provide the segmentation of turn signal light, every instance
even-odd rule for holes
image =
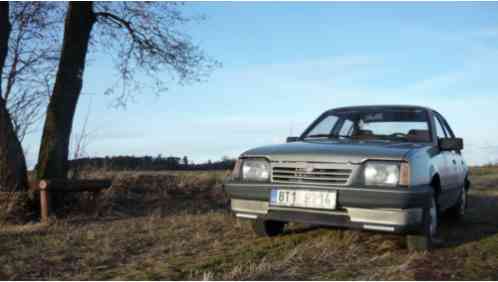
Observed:
[[[410,176],[411,178],[410,172],[410,168],[409,163],[405,162],[404,162],[400,164],[400,174],[399,185],[408,186],[410,185]]]
[[[232,172],[232,176],[231,174],[232,179],[235,179],[240,178],[240,170],[241,160],[239,159],[238,158],[235,164],[234,168]]]

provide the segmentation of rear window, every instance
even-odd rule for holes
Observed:
[[[361,129],[363,130],[367,130],[371,131],[373,135],[388,135],[396,133],[410,134],[410,131],[417,130],[428,130],[426,123],[422,122],[372,122],[370,123],[364,123]]]

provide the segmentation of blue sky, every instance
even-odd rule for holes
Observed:
[[[97,52],[85,71],[83,92],[75,119],[74,133],[81,131],[82,123],[90,107],[88,129],[93,133],[86,151],[91,155],[187,155],[194,161],[216,160],[224,156],[236,157],[246,149],[271,143],[282,143],[289,134],[297,135],[322,112],[333,107],[362,104],[417,104],[435,108],[446,117],[456,134],[465,139],[465,157],[472,165],[498,160],[498,3],[266,3],[203,3],[186,3],[181,9],[192,15],[204,14],[207,18],[204,22],[188,24],[185,28],[192,38],[208,55],[222,62],[223,67],[215,71],[206,82],[183,86],[171,83],[169,91],[158,97],[145,91],[137,94],[125,110],[112,108],[113,97],[102,95],[114,80],[115,74],[109,61]],[[24,144],[28,152],[28,164],[34,165],[41,132],[29,136]]]

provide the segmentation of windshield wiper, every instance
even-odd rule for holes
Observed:
[[[307,138],[324,138],[324,137],[328,138],[331,136],[328,134],[316,134],[312,135],[308,135],[304,138],[306,139]]]
[[[312,135],[309,135],[305,137],[305,139],[310,138],[324,138],[333,139],[346,138],[351,139],[351,136],[344,135],[328,134],[316,134]]]

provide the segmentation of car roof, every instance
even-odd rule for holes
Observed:
[[[404,109],[417,110],[436,111],[432,109],[427,107],[415,105],[362,105],[360,106],[356,106],[342,107],[330,109],[329,111],[343,111],[364,110],[374,110],[393,109]]]

